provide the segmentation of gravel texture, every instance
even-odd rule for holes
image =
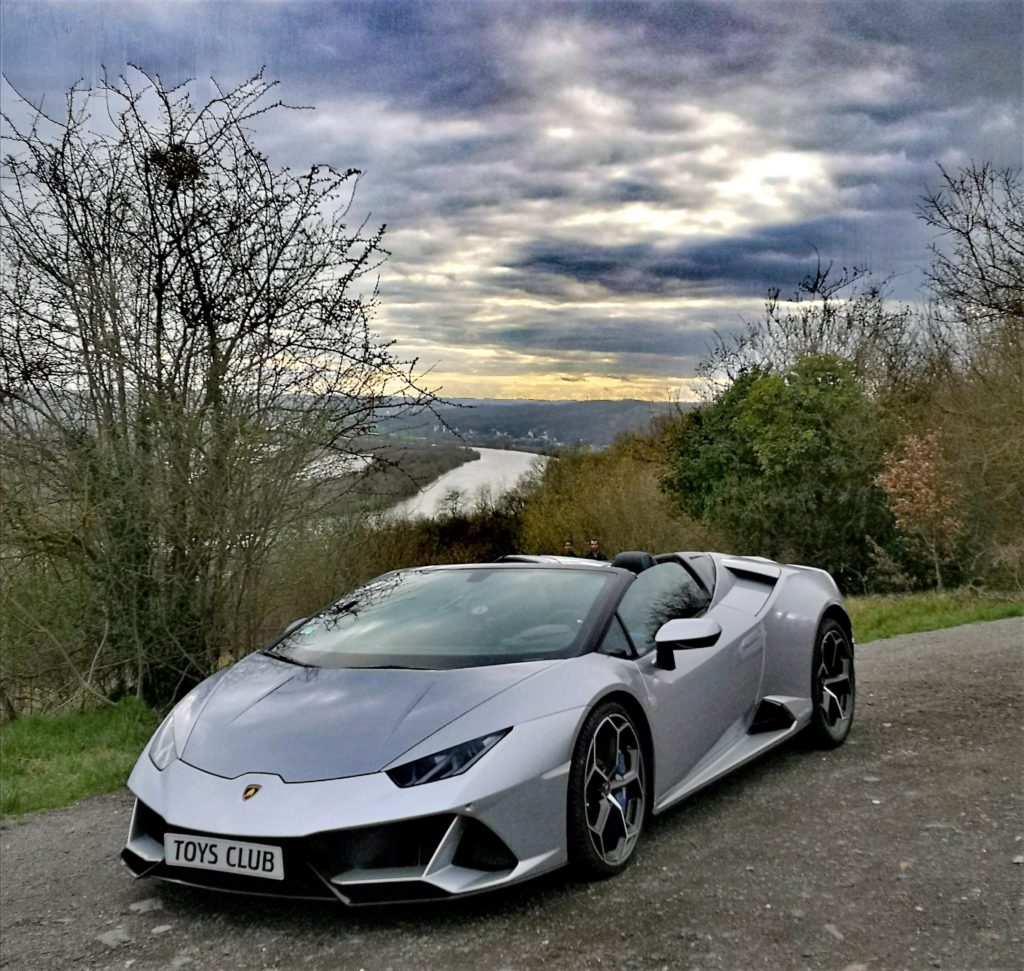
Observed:
[[[132,807],[128,793],[96,798],[4,826],[0,836],[0,967],[7,969],[319,968],[409,971],[475,969],[822,969],[852,971],[943,968],[952,971],[1024,968],[1024,716],[1024,619],[1013,619],[885,640],[857,647],[858,712],[848,744],[833,752],[814,752],[797,740],[657,818],[646,832],[633,867],[615,880],[581,885],[562,872],[494,895],[440,904],[352,910],[338,906],[237,897],[132,879],[117,861]]]

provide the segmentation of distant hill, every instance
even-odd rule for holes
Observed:
[[[504,399],[455,399],[452,403],[437,408],[441,421],[429,414],[413,418],[402,416],[382,419],[378,432],[391,436],[437,442],[457,441],[458,437],[444,428],[445,424],[468,444],[489,447],[503,447],[537,451],[564,446],[582,445],[599,448],[610,445],[619,434],[648,428],[654,418],[671,414],[690,405],[637,400],[613,400],[563,401]]]

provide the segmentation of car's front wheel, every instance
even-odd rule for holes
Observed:
[[[588,879],[614,875],[624,869],[636,848],[644,823],[647,791],[644,753],[639,732],[630,713],[617,702],[606,702],[595,707],[582,726],[574,750],[569,779],[567,831],[570,862],[577,874]]]
[[[812,690],[813,712],[809,732],[814,743],[823,748],[837,747],[844,742],[852,726],[855,706],[855,686],[853,642],[841,624],[831,618],[823,621],[819,628],[812,659]]]

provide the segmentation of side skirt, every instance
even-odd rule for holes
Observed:
[[[789,697],[770,697],[762,700],[746,733],[740,736],[734,744],[720,754],[712,754],[696,766],[692,772],[655,802],[652,811],[655,815],[756,758],[795,735],[809,723],[812,705],[809,699]]]

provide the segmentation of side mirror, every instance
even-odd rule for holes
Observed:
[[[307,618],[303,617],[300,617],[289,624],[286,628],[281,636],[282,638],[286,637],[304,623]]]
[[[668,621],[657,632],[655,637],[657,665],[666,670],[675,670],[674,655],[675,650],[697,649],[714,645],[721,636],[722,628],[718,622],[708,617],[675,619]]]

